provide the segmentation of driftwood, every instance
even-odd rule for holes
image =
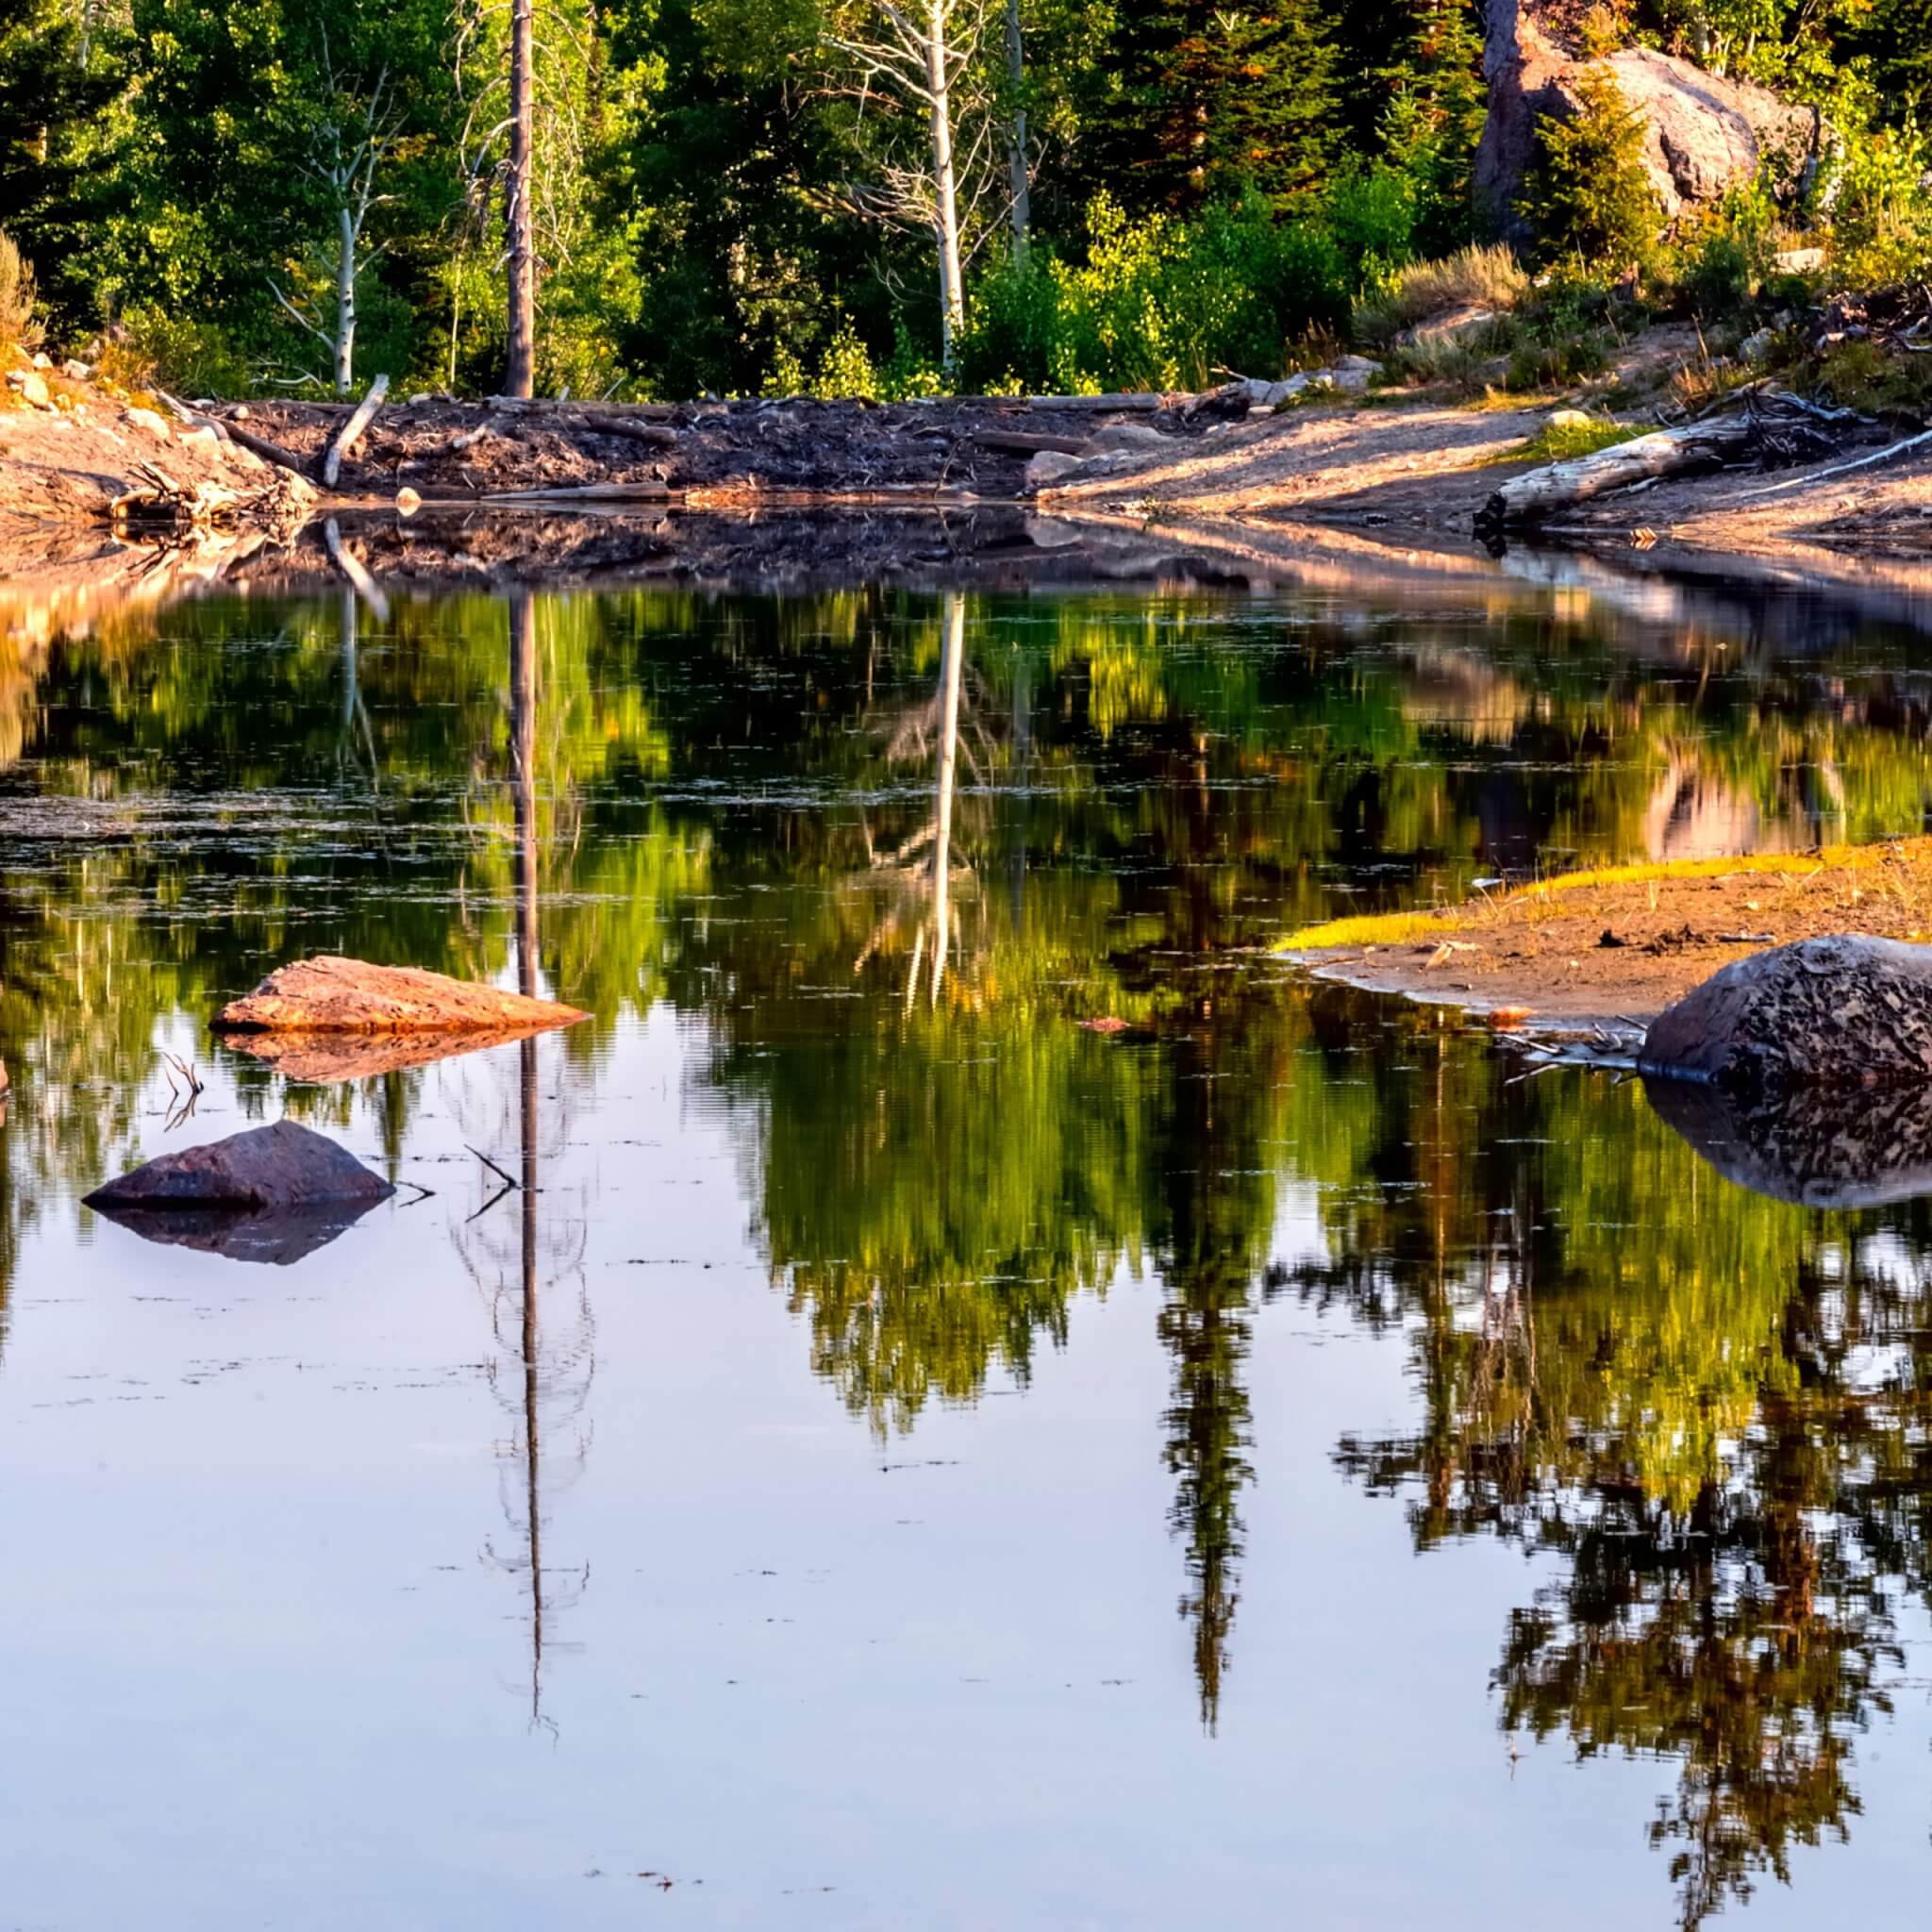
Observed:
[[[144,486],[123,493],[108,506],[109,522],[118,532],[196,534],[249,524],[287,538],[306,522],[315,495],[311,486],[294,473],[278,470],[258,490],[242,491],[209,480],[184,485],[157,464],[143,459],[132,468]]]
[[[1849,461],[1741,492],[1740,500],[1750,500],[1777,493],[1789,489],[1820,482],[1890,461],[1932,442],[1932,430],[1926,430]]]
[[[485,503],[659,502],[669,499],[673,491],[661,481],[651,479],[630,482],[612,482],[576,486],[537,487],[529,489],[487,492],[475,500]]]
[[[380,374],[373,381],[369,390],[329,446],[324,460],[323,480],[325,486],[332,489],[337,485],[343,458],[360,438],[387,394],[391,378],[385,374]]]
[[[1078,456],[1088,448],[1088,440],[1057,435],[1043,431],[980,431],[972,438],[976,446],[991,451],[1028,455],[1043,452]]]
[[[156,387],[153,392],[176,415],[192,425],[212,428],[221,440],[233,442],[280,468],[300,476],[305,466],[301,458],[278,444],[182,402],[164,390]]]
[[[1755,424],[1742,415],[1657,431],[1580,458],[1550,464],[1506,482],[1491,496],[1476,518],[1481,533],[1542,522],[1553,515],[1605,493],[1679,473],[1720,465],[1749,453],[1758,437]]]
[[[678,432],[674,427],[638,421],[623,416],[597,414],[587,414],[571,420],[591,432],[619,437],[659,448],[675,447],[679,441]]]

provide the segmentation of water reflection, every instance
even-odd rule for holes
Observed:
[[[170,637],[108,630],[36,644],[5,784],[0,1045],[17,1078],[0,1173],[0,1290],[11,1296],[25,1238],[75,1228],[74,1195],[169,1131],[144,1106],[165,1052],[198,1052],[205,1015],[286,956],[327,949],[508,981],[590,1008],[586,1026],[453,1061],[271,1062],[220,1049],[210,1083],[222,1104],[371,1134],[391,1178],[440,1134],[492,1162],[401,1214],[441,1215],[488,1319],[504,1519],[485,1551],[516,1590],[529,1723],[551,1724],[559,1634],[590,1574],[558,1500],[586,1467],[595,1357],[591,1257],[627,1224],[592,1195],[584,1147],[652,1174],[616,1065],[653,1014],[676,1017],[694,1113],[728,1125],[752,1248],[796,1328],[820,1409],[850,1413],[883,1444],[1035,1379],[1103,1299],[1133,1312],[1158,1370],[1143,1436],[1168,1527],[1160,1627],[1193,1674],[1187,1714],[1225,1749],[1256,1625],[1252,1577],[1272,1561],[1256,1487],[1333,1481],[1271,1461],[1256,1394],[1291,1311],[1407,1348],[1412,1414],[1335,1445],[1349,1481],[1402,1502],[1417,1553],[1416,1641],[1447,1543],[1534,1550],[1542,1569],[1497,1636],[1496,1712],[1507,1734],[1656,1763],[1667,1795],[1651,1832],[1691,1924],[1858,1819],[1861,1736],[1896,1700],[1907,1607],[1928,1595],[1924,1408],[1932,1211],[1916,1192],[1925,1127],[1910,1096],[1840,1115],[1731,1118],[1563,1071],[1519,1086],[1480,1037],[1285,976],[1255,945],[1315,913],[1446,895],[1497,865],[1918,829],[1932,793],[1924,679],[1904,641],[1868,630],[1804,660],[1565,606],[1453,610],[1124,594],[1024,600],[868,591],[795,599],[507,594],[360,611],[352,601],[182,612]]]

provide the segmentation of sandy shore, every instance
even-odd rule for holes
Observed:
[[[1637,865],[1564,875],[1487,895],[1441,912],[1346,919],[1290,935],[1280,943],[1285,957],[1324,977],[1558,1031],[1600,1022],[1645,1022],[1728,961],[1776,945],[1828,933],[1856,932],[1914,941],[1932,940],[1932,837],[1859,847],[1827,847],[1811,854]]]

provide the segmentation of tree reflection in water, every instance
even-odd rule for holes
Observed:
[[[1417,1547],[1488,1537],[1549,1555],[1561,1575],[1511,1621],[1495,1678],[1506,1728],[1676,1767],[1656,1830],[1692,1924],[1857,1819],[1853,1746],[1895,1676],[1902,1604],[1927,1591],[1926,1275],[1932,1216],[1917,1202],[1818,1215],[1723,1182],[1630,1091],[1560,1074],[1511,1089],[1490,1048],[1445,1024],[1292,984],[1241,947],[1315,914],[1455,891],[1471,874],[1556,852],[1624,856],[1732,834],[1786,843],[1918,824],[1932,794],[1927,711],[1882,637],[1806,664],[1740,648],[1723,626],[1632,641],[1587,605],[1486,610],[1481,626],[1307,602],[1290,623],[1149,590],[1011,603],[869,589],[808,598],[703,598],[679,591],[400,601],[379,625],[332,597],[275,608],[211,604],[89,635],[37,639],[0,677],[0,758],[34,811],[10,814],[0,882],[0,1046],[19,1075],[0,1168],[0,1291],[35,1220],[145,1151],[134,1097],[160,1045],[292,950],[331,948],[552,991],[595,1019],[541,1045],[364,1086],[392,1174],[430,1083],[518,1185],[453,1236],[489,1302],[508,1426],[502,1560],[528,1594],[533,1719],[568,1575],[544,1550],[557,1484],[582,1461],[591,1350],[582,1260],[588,1213],[554,1184],[572,1105],[622,1016],[675,1007],[739,1133],[753,1233],[829,1388],[880,1434],[914,1428],[931,1402],[969,1404],[1067,1339],[1071,1304],[1154,1272],[1170,1391],[1158,1419],[1203,1723],[1235,1695],[1244,1491],[1267,1461],[1246,1389],[1288,1184],[1321,1228],[1287,1285],[1308,1301],[1411,1338],[1418,1424],[1339,1445],[1344,1473],[1407,1501]],[[346,1123],[358,1091],[299,1088],[235,1064],[242,1105]],[[1781,1141],[1781,1172],[1815,1175]]]

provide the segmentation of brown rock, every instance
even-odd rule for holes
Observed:
[[[1668,223],[1689,205],[1715,202],[1732,186],[1752,176],[1765,159],[1774,160],[1782,192],[1793,191],[1818,150],[1824,128],[1815,110],[1791,105],[1754,83],[1713,75],[1682,58],[1645,48],[1626,48],[1597,61],[1578,58],[1548,10],[1534,0],[1490,0],[1485,44],[1489,109],[1474,166],[1474,192],[1503,233],[1513,241],[1526,240],[1531,225],[1515,208],[1538,157],[1537,125],[1545,113],[1564,118],[1576,111],[1578,76],[1592,65],[1607,70],[1647,125],[1643,163]]]
[[[375,1203],[394,1191],[390,1184],[332,1141],[294,1122],[284,1120],[208,1144],[159,1157],[87,1195],[85,1205],[104,1210],[129,1208],[161,1211],[213,1208],[286,1211],[316,1207]]]
[[[1661,1013],[1649,1026],[1639,1063],[1645,1074],[1701,1081],[1749,1093],[1807,1085],[1851,1085],[1925,1080],[1932,1075],[1932,948],[1859,935],[1833,935],[1778,947],[1732,962]]]
[[[270,974],[253,992],[227,1005],[211,1024],[216,1033],[296,1032],[376,1035],[487,1030],[525,1032],[575,1024],[589,1016],[578,1009],[417,969],[378,966],[326,955],[286,966]]]

